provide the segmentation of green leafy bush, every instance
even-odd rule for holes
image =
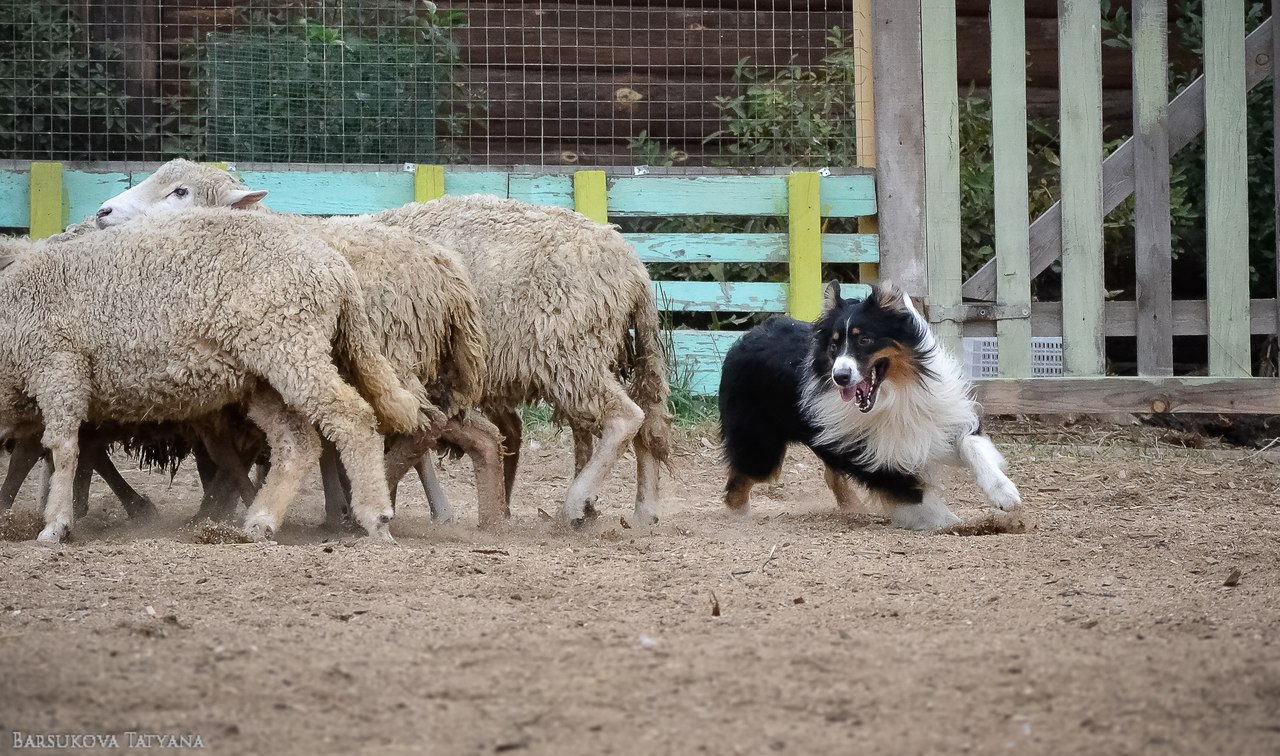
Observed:
[[[123,79],[121,47],[108,43],[93,43],[91,54],[84,22],[67,3],[51,0],[44,2],[9,2],[0,3],[0,47],[7,52],[0,54],[0,155],[24,159],[102,159],[105,154],[125,154],[139,146],[142,136],[136,123],[127,118],[127,98],[121,83]]]

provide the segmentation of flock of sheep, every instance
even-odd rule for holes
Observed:
[[[561,512],[573,524],[593,515],[598,489],[631,442],[637,462],[636,520],[648,524],[659,518],[658,465],[667,461],[671,424],[656,307],[646,269],[618,232],[574,212],[483,196],[445,198],[365,216],[322,219],[272,213],[261,206],[263,195],[220,169],[177,159],[101,207],[96,218],[45,241],[0,237],[0,439],[12,443],[8,476],[0,488],[0,505],[8,507],[22,482],[43,457],[45,525],[37,540],[57,544],[87,507],[88,483],[96,470],[134,518],[154,509],[117,473],[105,451],[116,442],[170,466],[190,452],[205,489],[198,518],[234,519],[245,501],[244,529],[256,540],[273,539],[310,466],[320,459],[329,527],[353,521],[373,537],[389,540],[395,486],[411,468],[419,471],[435,518],[453,517],[429,456],[436,448],[467,454],[473,462],[481,527],[492,527],[507,517],[521,443],[520,404],[544,400],[574,433],[576,470]],[[256,481],[249,471],[262,460]]]

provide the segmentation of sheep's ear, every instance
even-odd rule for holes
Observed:
[[[235,190],[229,193],[227,206],[237,209],[247,209],[261,201],[267,194],[267,190]]]
[[[903,313],[911,311],[912,307],[906,293],[891,281],[883,280],[874,286],[872,296],[878,307],[883,311]]]
[[[828,312],[838,308],[843,302],[840,295],[840,283],[836,280],[831,280],[825,288],[823,302],[823,311]]]

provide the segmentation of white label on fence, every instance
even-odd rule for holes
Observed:
[[[417,165],[414,163],[407,162],[403,164],[403,172],[415,172]]]
[[[649,174],[649,166],[635,166],[633,169],[633,176],[641,176]]]
[[[831,171],[829,167],[822,167],[816,172],[822,177],[827,177],[831,176]]]

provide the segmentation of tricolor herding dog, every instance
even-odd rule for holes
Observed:
[[[940,464],[968,465],[990,504],[1005,511],[1020,505],[1019,491],[1003,472],[1005,461],[982,431],[969,385],[955,359],[941,348],[907,295],[887,281],[875,286],[867,299],[860,301],[841,299],[839,283],[832,281],[825,290],[823,313],[813,325],[780,316],[751,330],[729,350],[723,366],[719,402],[724,455],[730,471],[724,498],[730,509],[745,510],[754,484],[777,477],[789,443],[806,444],[826,465],[826,481],[842,508],[857,504],[850,482],[861,483],[883,506],[895,527],[928,531],[960,522],[940,497],[935,477]]]

